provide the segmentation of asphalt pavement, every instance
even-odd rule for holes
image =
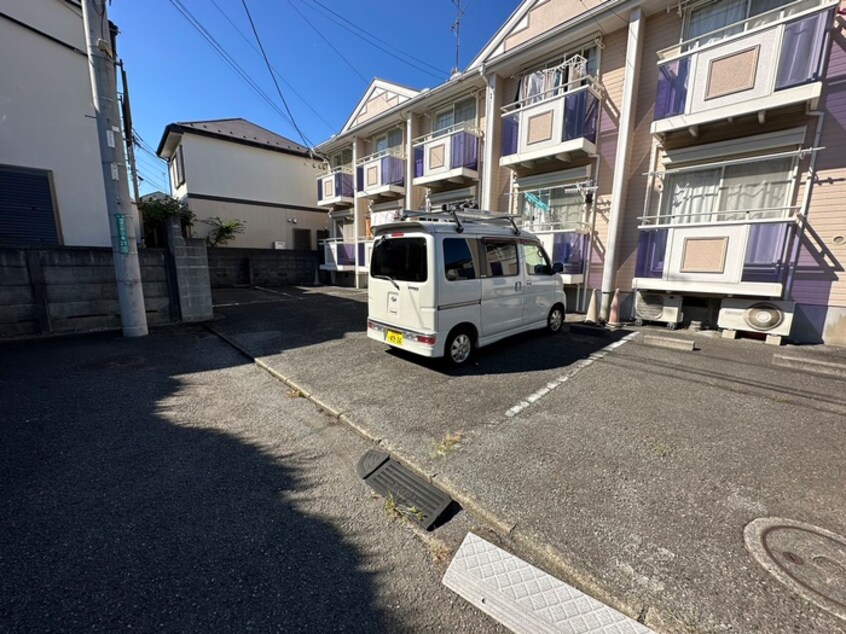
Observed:
[[[669,333],[653,328],[625,330],[599,337],[571,332],[552,337],[537,332],[521,335],[481,351],[472,366],[452,372],[439,363],[392,350],[365,337],[366,293],[347,288],[218,292],[216,331],[324,405],[326,409],[454,494],[466,507],[495,526],[508,544],[545,569],[662,632],[845,632],[846,622],[786,587],[751,558],[744,544],[744,527],[757,518],[778,517],[807,523],[846,536],[846,463],[843,459],[846,392],[844,381],[774,366],[771,358],[779,349],[753,340],[722,340],[714,333]],[[681,352],[644,345],[643,332],[695,339],[696,352]],[[826,591],[836,598],[846,580],[834,564]],[[433,450],[450,436],[462,439],[446,456]],[[833,357],[846,361],[846,355],[832,350]]]
[[[162,329],[143,339],[124,339],[114,333],[0,345],[0,397],[3,415],[0,424],[0,632],[54,631],[295,632],[499,632],[501,627],[439,584],[452,548],[468,529],[485,530],[461,512],[431,541],[384,512],[383,505],[355,475],[355,463],[370,445],[201,327]]]

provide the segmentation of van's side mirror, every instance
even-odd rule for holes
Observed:
[[[552,274],[554,274],[563,273],[564,269],[564,264],[561,262],[555,262],[552,267]]]

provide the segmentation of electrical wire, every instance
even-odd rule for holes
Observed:
[[[293,121],[276,104],[235,60],[187,8],[178,0],[168,0],[177,10],[206,41],[218,55],[239,77],[255,93],[277,114],[284,120],[293,126]]]
[[[401,50],[391,45],[342,16],[317,0],[310,0],[313,4],[332,15],[321,13],[325,17],[367,43],[390,56],[398,61],[438,79],[442,79],[448,74],[441,69],[427,62]],[[435,73],[414,63],[410,62],[391,52],[391,50],[435,71]]]
[[[306,137],[296,122],[275,75],[255,25],[247,4],[246,0],[241,1],[247,16],[254,35],[269,73],[278,93],[294,127],[305,145],[310,148],[313,148],[313,144]]]
[[[293,3],[292,0],[288,0],[288,3],[291,7],[318,35],[365,83],[370,83],[364,76],[320,31]]]
[[[290,82],[286,81],[278,71],[273,66],[272,72],[294,95],[298,97],[307,108],[327,126],[331,132],[335,132],[336,128],[321,115],[312,105],[309,100],[303,97],[293,86]],[[260,50],[243,32],[238,26],[220,6],[216,0],[209,0],[241,37],[255,52],[260,54]]]

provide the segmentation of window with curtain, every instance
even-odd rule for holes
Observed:
[[[376,140],[375,150],[377,153],[402,146],[402,135],[403,137],[402,129],[397,128],[388,132],[387,134],[380,137]]]
[[[526,74],[521,77],[518,86],[517,100],[526,100],[529,104],[538,102],[548,98],[562,94],[568,90],[572,90],[581,86],[581,82],[576,81],[587,76],[596,76],[598,68],[598,53],[595,44],[569,53],[555,63],[547,65],[543,68]],[[566,63],[577,55],[583,57],[586,61],[584,70]]]
[[[694,45],[702,45],[725,38],[742,31],[741,26],[714,34],[710,37],[701,37],[707,34],[730,25],[778,8],[794,0],[719,0],[692,7],[688,13],[683,36],[684,40],[698,40]]]
[[[794,158],[747,162],[728,166],[669,174],[665,182],[662,215],[675,216],[671,221],[676,224],[784,217],[787,210],[794,174]]]
[[[333,155],[331,160],[331,164],[333,168],[344,167],[349,167],[352,163],[352,149],[345,149],[340,152]]]
[[[456,103],[450,107],[436,114],[434,122],[434,132],[438,132],[446,130],[463,123],[474,123],[476,119],[476,97],[472,97]]]

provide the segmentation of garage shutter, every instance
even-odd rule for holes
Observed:
[[[50,181],[48,173],[42,171],[0,167],[0,245],[27,246],[31,245],[50,246],[59,244]]]

